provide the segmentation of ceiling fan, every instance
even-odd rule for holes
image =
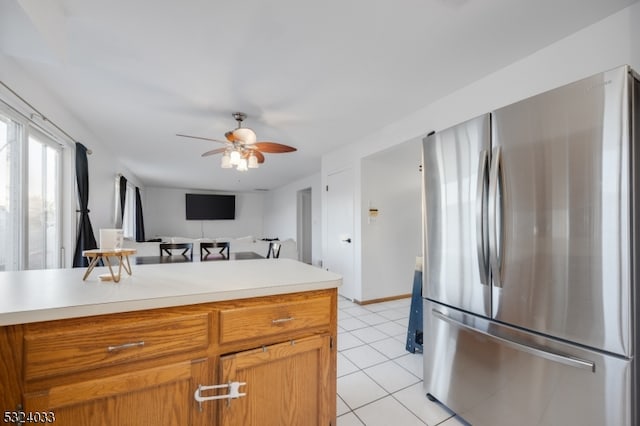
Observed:
[[[221,165],[222,168],[232,168],[234,165],[239,171],[244,171],[250,168],[257,168],[259,164],[265,161],[264,153],[284,153],[296,151],[296,148],[275,142],[257,141],[255,132],[249,128],[242,127],[242,123],[248,116],[244,113],[235,111],[232,115],[238,124],[236,129],[225,132],[226,141],[210,138],[180,134],[176,136],[211,141],[225,144],[226,146],[208,151],[202,154],[202,157],[223,153]]]

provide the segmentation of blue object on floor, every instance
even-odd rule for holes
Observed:
[[[414,273],[413,288],[412,292],[411,309],[409,319],[406,346],[406,350],[411,353],[423,353],[423,315],[422,292],[422,269],[421,265],[416,265],[416,269]]]

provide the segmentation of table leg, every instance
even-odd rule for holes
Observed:
[[[86,280],[86,279],[91,272],[99,261],[101,257],[102,256],[94,256],[96,257],[92,257],[89,265],[83,277],[83,281]]]
[[[120,280],[121,263],[119,261],[119,266],[118,275],[116,276],[113,271],[112,266],[110,261],[109,256],[105,256],[106,262],[107,264],[112,278],[115,283],[118,283]]]
[[[132,274],[131,267],[128,255],[127,255],[123,257],[125,258],[123,259],[127,262],[126,263],[124,266],[125,271],[130,275]],[[122,255],[120,261],[122,264]]]

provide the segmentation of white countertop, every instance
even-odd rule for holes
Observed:
[[[106,267],[97,267],[86,280],[81,280],[86,268],[38,270],[9,272],[0,272],[0,326],[113,313],[255,297],[332,288],[338,287],[342,280],[339,275],[290,259],[261,259],[255,260],[221,261],[165,264],[155,265],[132,265],[131,277],[123,271],[120,283],[99,280],[98,276],[109,272]]]

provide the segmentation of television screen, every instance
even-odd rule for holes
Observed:
[[[201,194],[190,194],[186,193],[186,220],[231,220],[235,219],[235,195]]]

